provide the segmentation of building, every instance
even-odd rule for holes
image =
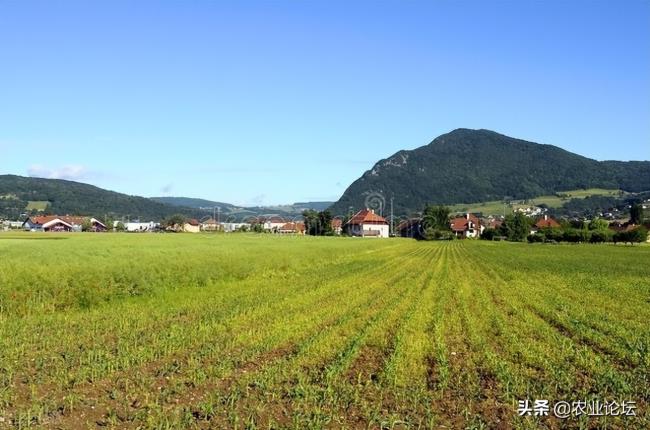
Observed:
[[[485,226],[481,222],[477,216],[466,212],[465,216],[453,218],[450,223],[451,229],[455,236],[461,238],[473,238],[478,237],[484,232]]]
[[[421,218],[411,218],[402,221],[397,225],[396,230],[397,235],[404,237],[414,238],[419,239],[423,239],[423,231],[422,222]]]
[[[304,222],[290,222],[286,223],[277,229],[277,232],[281,234],[294,234],[305,235],[305,226]]]
[[[215,220],[213,218],[209,218],[208,220],[202,222],[200,227],[202,231],[217,231],[221,229],[221,227],[219,223]]]
[[[160,224],[152,221],[150,222],[130,222],[122,223],[125,231],[130,232],[150,232],[159,229]],[[116,220],[114,223],[114,229],[122,222]]]
[[[225,222],[220,224],[224,232],[228,233],[230,232],[234,232],[240,230],[248,230],[252,227],[250,223],[239,223],[229,222]]]
[[[331,220],[331,228],[335,235],[340,235],[342,232],[343,223],[341,219],[337,218],[335,218]]]
[[[283,226],[289,222],[281,217],[276,215],[272,215],[262,218],[262,226],[265,231],[271,231],[276,232]]]
[[[27,218],[22,224],[22,228],[26,230],[33,231],[55,232],[56,231],[82,231],[84,224],[89,225],[89,231],[99,232],[106,231],[106,225],[96,219],[78,216],[65,216],[51,215],[49,216],[36,216]]]
[[[195,233],[199,233],[201,230],[201,225],[198,220],[194,219],[189,219],[184,223],[183,227],[183,231],[186,232]]]
[[[556,228],[560,228],[561,226],[557,221],[547,215],[545,215],[537,221],[531,229],[531,234],[534,234],[543,229]]]
[[[345,228],[349,235],[363,237],[389,237],[389,225],[386,219],[379,215],[375,214],[373,210],[367,208],[358,212],[346,223]]]

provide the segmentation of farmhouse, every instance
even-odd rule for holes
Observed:
[[[125,231],[130,232],[142,232],[153,231],[159,228],[159,224],[152,222],[127,222],[123,224]],[[115,220],[114,227],[117,227],[120,222]]]
[[[405,237],[421,239],[422,237],[422,222],[421,218],[411,218],[402,221],[397,225],[396,230],[401,237]]]
[[[251,227],[251,223],[240,223],[228,222],[224,222],[220,224],[220,225],[223,230],[228,233],[230,232],[234,232],[240,230],[247,230]]]
[[[215,231],[220,230],[221,226],[220,225],[217,221],[212,218],[209,218],[209,219],[202,222],[200,227],[202,231]]]
[[[305,235],[305,226],[304,222],[289,222],[281,226],[277,231],[278,233],[283,234],[296,234]]]
[[[480,236],[484,232],[485,227],[477,217],[467,212],[464,217],[459,217],[451,219],[450,226],[452,231],[456,237],[463,238],[472,238]]]
[[[539,230],[553,228],[557,228],[561,227],[559,223],[554,219],[548,216],[549,215],[545,215],[537,221],[531,229],[531,234],[536,234]]]
[[[200,231],[200,224],[198,220],[194,219],[188,219],[183,225],[183,231],[186,232],[195,233],[199,233]]]
[[[369,237],[389,237],[389,225],[385,218],[374,213],[375,211],[367,208],[358,212],[347,222],[346,227],[347,232],[352,236]]]
[[[94,231],[97,232],[106,230],[106,226],[101,222],[94,218],[88,218],[77,216],[64,216],[52,215],[50,216],[36,216],[27,218],[22,225],[23,229],[31,231],[43,231],[47,232],[62,231],[82,231],[82,227],[87,220],[90,225],[90,231]]]
[[[275,215],[272,215],[262,218],[263,229],[267,231],[277,231],[289,221],[279,216]]]
[[[335,235],[339,235],[341,234],[343,225],[342,224],[342,220],[338,218],[335,218],[331,220],[331,228]]]

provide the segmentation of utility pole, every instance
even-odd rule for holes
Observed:
[[[390,234],[394,235],[394,218],[393,205],[393,201],[394,197],[392,196],[391,195],[390,204],[391,202],[391,206],[390,221],[391,219],[390,228],[390,232],[389,237],[390,235]]]

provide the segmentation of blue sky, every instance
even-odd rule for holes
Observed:
[[[131,194],[192,196],[242,204],[268,204],[337,199],[347,186],[380,159],[400,150],[415,148],[454,128],[485,128],[537,142],[551,144],[597,159],[650,159],[650,1],[560,1],[294,2],[141,1],[136,2],[0,1],[0,173],[68,178]]]

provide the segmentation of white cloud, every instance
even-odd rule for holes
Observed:
[[[67,165],[56,168],[51,168],[38,164],[29,166],[28,171],[28,175],[31,177],[36,177],[52,179],[58,179],[75,180],[75,181],[87,179],[89,176],[89,171],[85,166],[79,165]]]

